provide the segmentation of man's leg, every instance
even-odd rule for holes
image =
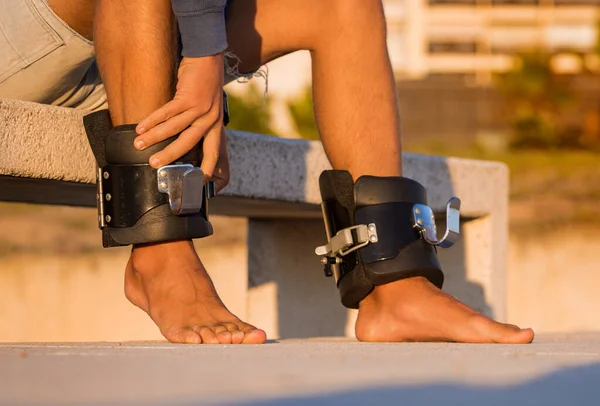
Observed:
[[[97,0],[94,17],[94,38],[99,66],[106,87],[113,123],[117,125],[137,122],[171,99],[174,81],[176,54],[175,30],[170,0],[137,0],[119,1]],[[125,292],[129,300],[150,315],[166,338],[173,342],[182,343],[260,343],[266,339],[264,332],[241,321],[227,310],[219,298],[211,281],[196,253],[191,241],[174,242],[135,247],[128,263],[125,276]],[[54,0],[52,4],[57,13],[64,13],[62,17],[74,27],[89,35],[89,27],[85,23],[89,18],[76,19],[78,15],[84,16],[89,14],[77,12],[64,3],[71,4],[70,0]]]
[[[233,0],[228,12],[228,26],[229,50],[242,60],[241,71],[252,71],[262,64],[279,56],[302,49],[311,51],[313,63],[313,89],[317,122],[326,152],[334,168],[348,170],[355,180],[363,175],[386,176],[401,176],[401,152],[399,119],[394,81],[387,51],[383,10],[380,0]],[[493,321],[479,314],[437,288],[424,278],[415,277],[375,287],[374,291],[361,302],[356,327],[356,336],[363,341],[442,341],[524,343],[533,340],[533,332]]]

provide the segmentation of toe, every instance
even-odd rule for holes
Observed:
[[[231,338],[232,344],[240,344],[243,342],[244,338],[245,335],[243,331],[241,331],[238,325],[234,323],[223,323],[223,324],[231,334]]]
[[[512,330],[499,337],[495,342],[506,344],[524,344],[531,343],[533,340],[535,335],[533,330],[530,328],[525,329],[521,329],[517,328],[517,331]]]
[[[204,344],[220,344],[220,342],[217,336],[213,330],[207,327],[200,327],[196,329],[196,331],[200,336]]]
[[[245,334],[245,333],[239,330],[238,330],[231,333],[232,339],[232,344],[241,344],[244,342]]]
[[[533,330],[529,329],[521,329],[517,326],[510,324],[506,324],[500,323],[479,315],[478,318],[478,328],[476,329],[481,336],[486,338],[481,342],[489,342],[507,344],[522,344],[529,343],[533,340],[534,336]]]
[[[185,330],[183,334],[183,339],[185,344],[201,344],[202,340],[199,334],[192,330]]]
[[[242,344],[263,344],[266,340],[266,334],[263,330],[255,328],[252,329],[244,332],[245,334]]]
[[[232,335],[230,331],[228,330],[226,326],[222,325],[217,325],[212,328],[218,339],[220,344],[232,344]]]
[[[166,339],[172,343],[185,344],[201,344],[202,340],[201,336],[196,332],[190,329],[179,328],[177,329],[171,329],[163,333]]]

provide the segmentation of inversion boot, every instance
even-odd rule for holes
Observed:
[[[447,204],[447,230],[443,239],[438,242],[433,211],[427,205],[426,189],[420,184],[408,178],[363,176],[354,182],[349,172],[331,170],[322,172],[320,179],[323,212],[328,244],[317,248],[315,253],[322,257],[326,276],[334,276],[340,292],[342,304],[349,308],[358,308],[359,304],[376,286],[415,276],[422,276],[438,287],[442,287],[444,276],[437,258],[436,247],[449,248],[459,237],[460,200],[454,196]]]
[[[135,124],[117,126],[113,128],[108,111],[104,110],[84,116],[84,125],[92,150],[97,162],[97,198],[99,227],[101,228],[104,248],[134,244],[153,243],[206,237],[213,234],[213,229],[208,217],[208,199],[214,195],[214,182],[205,182],[204,174],[200,168],[203,156],[201,143],[173,163],[157,169],[150,166],[148,162],[150,157],[163,149],[177,138],[172,137],[141,151],[134,148],[133,141],[137,136]],[[228,125],[229,117],[226,94],[224,100],[224,124]]]

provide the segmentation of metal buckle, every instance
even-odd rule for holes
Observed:
[[[104,204],[104,198],[105,200],[103,189],[103,168],[97,167],[96,177],[97,195],[96,195],[98,211],[98,224],[100,229],[106,227]],[[108,172],[106,172],[106,178],[108,178]]]
[[[204,174],[201,169],[190,164],[176,164],[160,167],[157,172],[158,192],[169,194],[169,202],[172,212],[177,215],[181,215],[197,213],[202,209],[204,185]]]
[[[328,244],[316,248],[315,253],[320,256],[333,257],[343,257],[371,243],[378,243],[376,224],[372,223],[368,225],[360,225],[347,228],[339,231],[335,236],[331,238]],[[356,234],[356,240],[355,242],[354,235]]]
[[[458,240],[460,231],[460,209],[461,203],[460,199],[456,197],[452,197],[447,204],[446,214],[447,218],[445,234],[442,240],[438,240],[434,214],[432,209],[426,205],[416,204],[413,207],[413,217],[414,225],[419,231],[423,239],[429,244],[443,248],[449,248]]]

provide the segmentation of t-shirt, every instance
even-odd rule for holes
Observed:
[[[182,40],[183,49],[182,54],[187,57],[199,57],[218,54],[227,48],[227,44],[225,20],[225,7],[228,0],[171,0],[173,11],[177,19]]]

